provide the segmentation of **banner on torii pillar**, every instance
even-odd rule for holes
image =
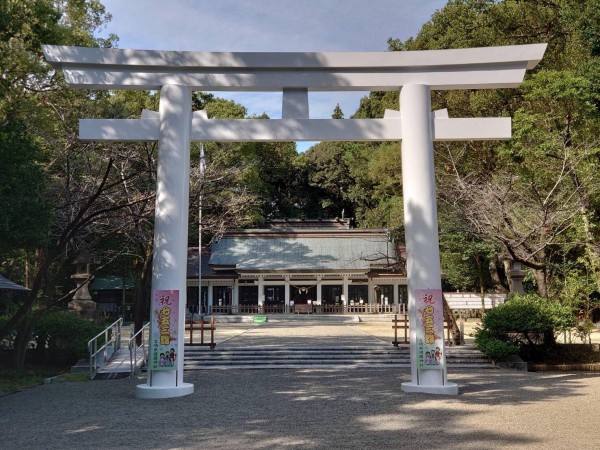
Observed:
[[[445,358],[443,354],[444,350],[444,331],[443,304],[442,289],[416,289],[416,296],[417,318],[416,338],[417,342],[417,360],[419,369],[444,369]]]
[[[150,370],[177,370],[176,360],[178,356],[176,353],[177,349],[178,329],[179,301],[179,290],[157,290],[153,292],[151,311],[154,313],[151,319],[150,340],[151,338],[149,361]]]

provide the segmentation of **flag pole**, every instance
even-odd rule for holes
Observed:
[[[203,188],[205,165],[204,144],[201,143],[199,159],[199,208],[198,215],[199,213],[198,226],[198,288],[199,310],[202,317],[208,312],[210,315],[210,312],[204,310],[204,304],[202,296],[202,214]]]

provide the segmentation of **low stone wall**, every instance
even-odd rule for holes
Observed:
[[[528,371],[533,372],[568,372],[577,371],[596,372],[600,372],[600,363],[588,363],[566,364],[544,364],[528,363]]]
[[[482,309],[482,303],[481,294],[477,293],[461,292],[444,292],[444,295],[451,309],[456,310],[478,310]],[[486,309],[491,309],[503,303],[506,299],[506,294],[487,293],[484,297],[483,306]]]

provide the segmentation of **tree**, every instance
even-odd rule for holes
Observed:
[[[594,80],[598,79],[597,37],[591,31],[598,22],[599,15],[591,4],[597,4],[596,0],[585,5],[573,0],[529,1],[456,0],[450,2],[426,23],[415,38],[402,42],[393,39],[388,42],[391,51],[418,50],[548,42],[548,49],[541,63],[517,90],[435,92],[432,98],[434,109],[447,107],[454,116],[495,116],[510,115],[514,117],[513,140],[507,143],[436,144],[438,189],[441,198],[456,216],[468,219],[462,226],[465,232],[474,233],[491,244],[499,243],[503,251],[532,270],[540,295],[561,291],[556,276],[561,266],[559,259],[567,255],[584,260],[594,272],[598,264],[595,225],[598,215],[598,190],[592,173],[597,172],[598,98]]]
[[[306,157],[310,166],[310,186],[319,192],[317,196],[324,217],[339,217],[344,210],[347,217],[352,217],[355,211],[355,207],[348,195],[351,186],[354,182],[350,174],[349,168],[344,159],[349,144],[340,142],[322,142],[307,150]]]
[[[71,111],[88,99],[85,93],[67,93],[61,89],[60,77],[43,61],[41,43],[92,45],[110,42],[94,38],[93,34],[108,18],[99,2],[33,0],[15,1],[10,0],[0,5],[0,20],[3,35],[0,44],[0,61],[3,72],[0,84],[0,122],[5,140],[1,146],[7,161],[12,161],[11,176],[28,177],[20,182],[22,188],[29,183],[32,196],[24,211],[22,232],[14,236],[23,240],[12,244],[13,248],[28,249],[35,245],[35,259],[31,262],[30,292],[14,314],[0,328],[0,339],[13,329],[18,329],[15,345],[15,368],[22,369],[30,332],[43,313],[66,298],[55,289],[66,262],[72,258],[71,253],[102,235],[102,228],[112,207],[96,202],[110,191],[112,167],[110,158],[102,160],[86,152],[90,145],[75,144]],[[75,168],[79,165],[98,170],[88,177],[75,176]],[[14,191],[15,180],[5,185],[2,192],[6,195]],[[0,256],[3,261],[17,258],[16,253],[4,252]],[[8,223],[9,232],[16,233],[14,223]],[[19,196],[12,197],[13,206],[19,203]],[[32,157],[26,162],[19,160],[22,156]],[[35,314],[29,314],[34,306],[38,307]],[[37,215],[35,225],[28,223]],[[26,153],[18,156],[19,150]],[[31,233],[35,226],[40,227]]]
[[[342,119],[344,118],[344,114],[339,104],[339,102],[334,109],[332,116],[331,115],[332,119]]]
[[[0,186],[0,254],[19,248],[31,249],[45,241],[50,219],[49,208],[44,197],[44,193],[46,180],[42,168],[36,161],[40,159],[40,150],[27,133],[25,125],[19,120],[14,120],[0,125],[0,158],[3,162],[3,180]]]

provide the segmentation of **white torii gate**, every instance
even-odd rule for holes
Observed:
[[[458,394],[458,385],[448,382],[442,338],[440,369],[425,368],[418,355],[423,342],[417,335],[420,319],[424,329],[423,310],[417,311],[417,295],[442,293],[432,140],[464,140],[509,139],[511,135],[511,118],[449,118],[446,111],[431,112],[430,90],[510,88],[518,86],[523,80],[526,70],[535,67],[545,52],[546,44],[409,52],[339,53],[223,53],[156,51],[44,46],[44,53],[49,63],[63,71],[68,85],[78,88],[111,90],[121,89],[160,90],[159,113],[146,113],[137,120],[80,120],[80,138],[90,140],[125,141],[159,141],[152,292],[172,292],[179,302],[176,370],[149,370],[147,383],[137,386],[136,395],[141,398],[167,398],[192,394],[194,385],[183,382],[183,368],[189,190],[190,141],[402,141],[403,191],[410,321],[411,381],[402,384],[403,391],[442,394]],[[231,120],[209,119],[202,113],[191,113],[192,90],[213,91],[283,91],[282,120]],[[400,91],[400,111],[387,111],[384,119],[324,120],[309,119],[308,91],[348,91]],[[153,307],[151,318],[159,314],[158,307]]]

